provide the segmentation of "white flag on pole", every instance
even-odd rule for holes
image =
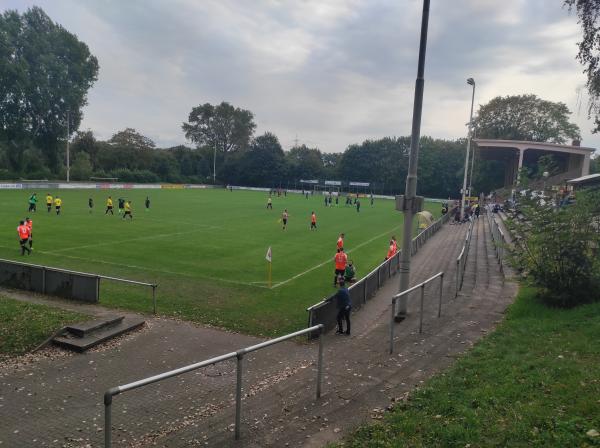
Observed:
[[[271,262],[272,260],[272,251],[270,246],[268,249],[265,257],[268,262]]]

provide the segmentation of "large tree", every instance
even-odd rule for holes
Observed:
[[[152,149],[156,146],[153,140],[141,134],[132,128],[125,128],[125,129],[114,134],[108,142],[111,144],[141,150]]]
[[[21,15],[17,11],[9,10],[0,15],[0,139],[22,146],[24,141],[32,141],[44,151],[46,160],[52,169],[58,170],[62,146],[58,142],[66,137],[68,116],[70,133],[76,131],[82,118],[82,108],[87,102],[87,92],[97,79],[98,69],[97,59],[91,54],[86,44],[50,19],[40,7],[33,7]]]
[[[235,169],[230,162],[225,166],[230,168],[227,179],[231,183],[239,183],[243,185],[268,186],[272,186],[279,185],[285,178],[285,157],[284,152],[277,137],[273,134],[268,132],[253,139],[248,150],[241,153],[239,157],[235,159],[236,165]]]
[[[590,98],[588,114],[595,116],[595,128],[593,132],[598,132],[600,129],[600,26],[599,22],[600,14],[600,1],[596,0],[564,0],[564,4],[568,6],[570,11],[575,11],[583,32],[583,39],[578,43],[579,51],[576,57],[584,67],[584,72],[587,77],[587,81],[586,85]]]
[[[222,103],[216,106],[207,103],[193,108],[189,115],[188,122],[182,125],[186,138],[195,143],[200,147],[206,146],[225,154],[247,148],[256,126],[252,112],[243,109],[237,108],[226,102]]]
[[[308,148],[305,144],[291,148],[290,150],[286,155],[286,159],[288,167],[290,180],[311,179],[318,179],[322,178],[324,168],[322,155],[318,148]]]
[[[564,103],[547,101],[540,98],[535,95],[529,94],[493,98],[489,103],[480,106],[477,116],[474,120],[475,130],[477,137],[484,138],[543,142],[564,143],[571,139],[579,139],[580,135],[578,125],[569,122],[570,111]]]

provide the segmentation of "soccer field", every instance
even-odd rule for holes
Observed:
[[[357,276],[362,277],[385,258],[390,237],[395,234],[401,241],[402,214],[394,210],[394,201],[377,199],[372,207],[364,197],[359,214],[353,206],[324,207],[323,196],[303,196],[291,193],[284,197],[273,196],[273,210],[266,210],[267,193],[237,190],[70,190],[50,191],[63,199],[62,215],[46,212],[44,191],[38,191],[38,212],[27,214],[28,199],[32,191],[16,190],[0,190],[0,257],[44,265],[158,283],[158,313],[255,334],[274,335],[304,327],[307,318],[306,307],[332,293],[335,248],[338,233],[345,232],[345,249],[357,268]],[[144,288],[107,282],[102,282],[101,304],[146,312],[151,311],[150,293]],[[16,232],[18,220],[33,217],[33,255],[21,257]],[[120,196],[132,200],[134,220],[125,220],[117,213],[117,200]],[[265,257],[268,246],[272,247],[272,287],[268,288],[268,266]],[[111,194],[115,208],[115,216],[104,215],[106,199]],[[279,221],[285,207],[289,213],[288,229],[284,231]],[[310,212],[316,211],[318,230],[310,232]],[[425,207],[437,216],[439,205],[428,203]],[[95,199],[93,213],[88,213],[88,197]],[[146,196],[150,196],[151,208],[146,212],[143,207]]]

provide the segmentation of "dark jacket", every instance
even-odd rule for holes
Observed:
[[[330,300],[336,300],[337,309],[340,310],[342,309],[351,308],[351,302],[348,289],[342,286],[337,292]]]

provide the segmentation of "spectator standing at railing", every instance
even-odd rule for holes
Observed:
[[[347,256],[344,251],[343,247],[337,249],[337,252],[334,258],[335,266],[335,270],[334,281],[333,286],[336,287],[338,283],[340,276],[343,280],[347,263]]]
[[[339,283],[340,287],[336,294],[329,299],[329,301],[336,299],[336,306],[338,311],[337,316],[337,320],[338,328],[335,334],[343,334],[350,335],[351,325],[350,319],[351,305],[351,301],[350,297],[349,292],[345,285],[344,279],[342,278]],[[343,326],[343,320],[347,321],[346,322],[346,330],[344,333]]]

